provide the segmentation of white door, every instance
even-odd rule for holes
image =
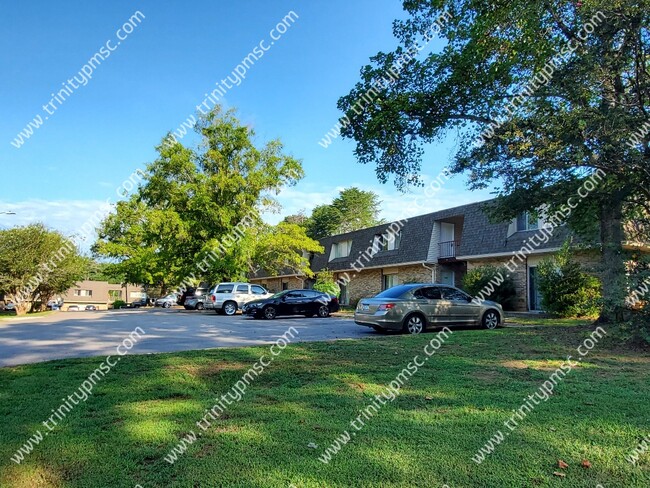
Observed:
[[[454,286],[455,286],[455,272],[453,271],[441,271],[440,274],[440,282],[447,285]]]
[[[454,241],[455,235],[455,224],[442,222],[441,225],[441,242]]]

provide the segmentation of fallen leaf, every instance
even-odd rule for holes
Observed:
[[[581,464],[582,467],[585,468],[591,468],[592,466],[589,460],[583,460]]]
[[[553,475],[560,477],[566,477],[566,474],[561,472],[556,472],[558,471],[554,472],[553,471]]]
[[[426,396],[425,399],[426,401],[430,401],[433,400],[433,397],[429,396]]]
[[[319,446],[318,445],[312,442],[311,442],[306,446],[309,448],[315,449]]]
[[[568,468],[569,465],[565,462],[562,460],[558,460],[558,467],[562,469],[564,469]]]
[[[554,432],[557,430],[556,428],[552,427],[550,427],[550,430]]]

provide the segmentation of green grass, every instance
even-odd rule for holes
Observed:
[[[636,468],[623,459],[650,430],[650,353],[642,351],[624,351],[601,341],[588,356],[557,385],[555,395],[532,411],[481,466],[470,459],[521,403],[580,345],[589,331],[574,327],[457,330],[408,383],[394,402],[385,405],[327,466],[317,458],[343,430],[352,430],[349,423],[435,335],[383,336],[364,340],[290,345],[249,388],[242,400],[230,406],[225,416],[171,466],[163,458],[182,436],[188,433],[217,396],[224,394],[268,348],[259,347],[126,357],[95,388],[93,396],[73,410],[19,466],[8,459],[36,429],[46,430],[40,422],[100,364],[102,358],[67,360],[0,369],[0,487],[68,487],[81,488],[128,487],[252,487],[371,487],[501,487],[650,487],[650,454],[644,455]],[[564,479],[553,476],[559,458],[570,464]],[[579,466],[584,458],[593,464],[590,470]]]
[[[0,311],[0,321],[12,318],[21,317],[30,317],[28,318],[46,316],[54,312],[50,311],[46,311],[29,313],[19,316],[13,311],[6,311],[2,310],[4,311]]]
[[[509,317],[506,311],[506,323],[525,325],[528,326],[584,326],[592,324],[597,318],[555,318],[543,316],[544,315],[538,316],[533,314],[510,316]]]

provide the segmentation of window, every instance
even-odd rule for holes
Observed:
[[[283,281],[282,284],[282,290],[287,290],[288,288],[288,282]]]
[[[332,244],[332,247],[330,255],[330,261],[334,259],[345,257],[349,256],[351,249],[352,240],[347,240],[345,241],[337,242]]]
[[[469,296],[463,292],[457,289],[452,288],[442,287],[441,289],[442,295],[445,300],[456,301],[461,301],[465,302],[469,301]]]
[[[235,291],[238,293],[248,293],[248,285],[237,285]]]
[[[109,290],[108,293],[110,301],[120,300],[122,297],[122,291],[120,290]]]
[[[417,290],[414,294],[415,298],[420,299],[441,299],[441,293],[439,287],[426,287]]]
[[[383,282],[382,285],[382,289],[385,290],[398,285],[398,275],[396,274],[385,274],[382,278]]]
[[[377,234],[375,235],[372,248],[375,253],[379,251],[388,251],[395,250],[399,249],[401,241],[401,231],[395,232],[389,231],[384,234]]]
[[[261,286],[257,285],[252,285],[251,288],[252,294],[261,295],[265,294],[267,293],[265,289]]]
[[[92,290],[87,290],[76,289],[73,293],[74,296],[85,297],[92,297]]]
[[[220,284],[222,285],[218,285],[217,290],[216,288],[215,293],[232,293],[234,286],[233,284]]]
[[[537,230],[539,227],[538,217],[535,213],[526,211],[520,214],[517,218],[517,231]]]

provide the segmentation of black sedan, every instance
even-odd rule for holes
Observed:
[[[325,293],[320,292],[313,290],[299,289],[297,290],[285,290],[265,299],[251,301],[245,304],[242,309],[243,314],[258,318],[273,319],[277,316],[292,315],[302,315],[309,317],[316,315],[320,317],[328,317],[330,314],[339,310],[339,303],[337,298]]]

